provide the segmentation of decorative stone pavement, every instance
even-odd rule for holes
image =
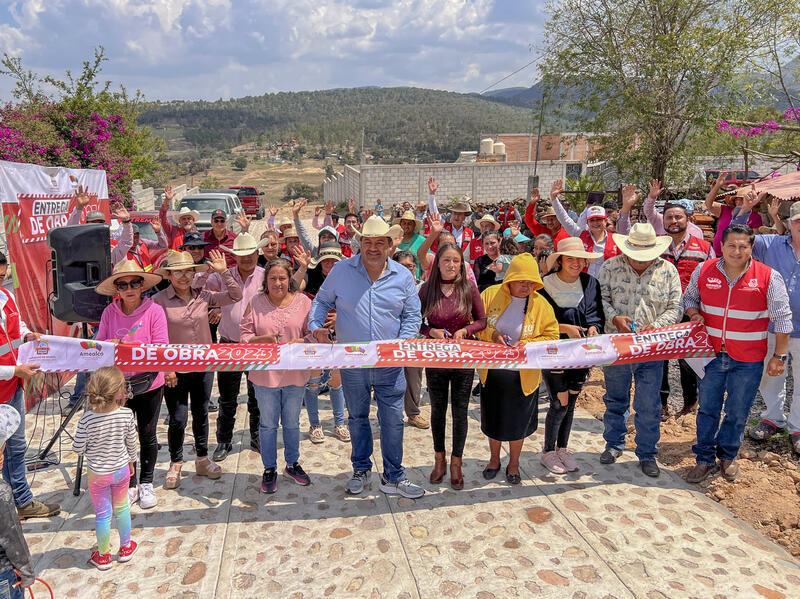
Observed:
[[[382,495],[373,476],[373,490],[360,497],[345,496],[345,485],[350,475],[349,446],[328,435],[324,444],[314,445],[302,434],[301,459],[314,484],[304,489],[280,477],[276,495],[260,494],[261,458],[249,449],[245,404],[239,404],[234,451],[223,464],[226,472],[217,482],[195,476],[193,462],[187,462],[179,490],[162,489],[168,462],[165,425],[159,424],[160,453],[156,476],[159,505],[151,511],[133,507],[133,537],[141,546],[133,560],[103,573],[85,564],[95,542],[91,501],[85,489],[77,499],[70,493],[77,457],[64,449],[61,465],[36,474],[33,486],[39,498],[61,501],[64,510],[58,518],[28,521],[23,525],[40,576],[54,585],[56,597],[299,598],[324,597],[419,598],[452,597],[487,599],[499,597],[644,598],[787,598],[800,596],[800,563],[667,469],[655,480],[642,475],[633,456],[627,453],[616,465],[602,466],[597,458],[603,447],[602,424],[582,410],[576,414],[571,444],[582,470],[566,477],[551,476],[539,463],[544,411],[540,408],[540,430],[526,441],[521,462],[523,481],[517,488],[506,484],[502,473],[490,483],[480,476],[488,457],[488,445],[480,430],[478,405],[471,404],[469,435],[464,455],[465,490],[427,483],[432,456],[431,431],[405,427],[405,463],[410,480],[423,485],[428,493],[418,501]],[[319,401],[327,435],[333,428],[327,395]],[[380,465],[377,423],[373,407],[374,448]],[[28,414],[27,425],[31,435],[35,414]],[[303,410],[300,429],[308,430]],[[116,532],[112,532],[112,550],[116,550]]]

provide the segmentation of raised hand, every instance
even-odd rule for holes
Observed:
[[[227,269],[227,265],[226,260],[221,251],[217,250],[211,250],[209,253],[210,260],[211,260],[209,265],[211,270],[219,274],[223,273]]]
[[[370,209],[365,209],[363,212],[363,220],[365,221],[369,218],[374,215],[374,211]]]
[[[441,233],[444,227],[441,221],[441,215],[437,213],[429,213],[427,217],[429,223],[431,234],[436,237]]]
[[[121,202],[116,202],[111,208],[111,216],[121,222],[126,222],[130,221],[130,215],[128,210],[124,206]]]
[[[164,188],[164,194],[165,198],[164,200],[167,204],[169,208],[172,208],[172,202],[176,194],[173,191],[172,186],[169,185]]]
[[[156,218],[151,223],[152,228],[154,232],[157,236],[161,233],[162,225],[160,219]]]
[[[333,201],[329,200],[325,205],[325,211],[326,215],[330,215],[334,212],[334,208],[335,206]]]
[[[428,181],[428,187],[430,196],[431,195],[435,195],[440,185],[436,182],[435,178],[431,176]]]
[[[348,209],[350,213],[355,213],[355,201],[352,197],[348,199]]]
[[[767,210],[774,223],[780,221],[778,213],[781,205],[781,201],[778,197],[773,197],[767,207]],[[766,191],[761,193],[766,194]]]
[[[741,214],[747,213],[752,211],[755,206],[759,203],[760,199],[758,195],[755,190],[754,186],[751,186],[751,188],[745,195],[742,202],[741,209]]]
[[[276,216],[279,210],[279,208],[275,205],[270,205],[268,209],[270,213],[271,216],[274,217]]]
[[[725,178],[721,176],[719,176],[714,182],[712,186],[712,191],[716,194],[721,188],[725,183]]]
[[[653,179],[649,185],[649,189],[648,198],[655,199],[660,195],[663,190],[661,183],[658,179]]]
[[[297,246],[291,249],[291,253],[298,262],[302,268],[307,269],[310,263],[312,257],[310,252],[306,251],[301,246]]]
[[[630,183],[623,187],[621,194],[622,203],[622,207],[629,211],[636,203],[638,199],[636,184]]]
[[[90,196],[88,192],[88,188],[83,188],[85,187],[79,185],[74,195],[76,202],[76,206],[78,210],[82,210],[89,204],[91,200]]]
[[[319,217],[322,211],[322,207],[320,206],[315,206],[314,211],[314,213],[315,217]]]
[[[243,233],[248,231],[250,225],[250,221],[245,212],[240,210],[234,217],[235,222],[239,224],[241,228],[241,232]]]
[[[553,183],[551,187],[550,196],[551,201],[555,201],[556,198],[562,193],[563,187],[563,181],[560,179],[556,179]]]
[[[530,203],[535,204],[539,201],[540,197],[540,191],[538,188],[534,188],[531,190],[530,197]]]
[[[299,214],[301,209],[307,204],[308,200],[305,198],[300,198],[295,201],[294,207],[293,205],[292,210],[294,218],[299,218]]]
[[[509,227],[511,231],[511,237],[514,238],[520,234],[520,226],[518,222],[516,221],[512,221],[509,225]]]

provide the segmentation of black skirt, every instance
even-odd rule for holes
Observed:
[[[481,430],[489,438],[500,441],[514,441],[523,439],[536,431],[538,424],[538,388],[530,395],[524,395],[521,385],[520,373],[516,370],[490,369],[481,391]]]

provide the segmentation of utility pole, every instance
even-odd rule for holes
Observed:
[[[365,156],[364,151],[365,131],[365,130],[362,126],[361,155],[361,164],[366,164]]]

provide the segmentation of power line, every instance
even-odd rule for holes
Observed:
[[[478,94],[482,94],[507,79],[518,73],[539,60],[538,57],[521,67],[484,89]]]

